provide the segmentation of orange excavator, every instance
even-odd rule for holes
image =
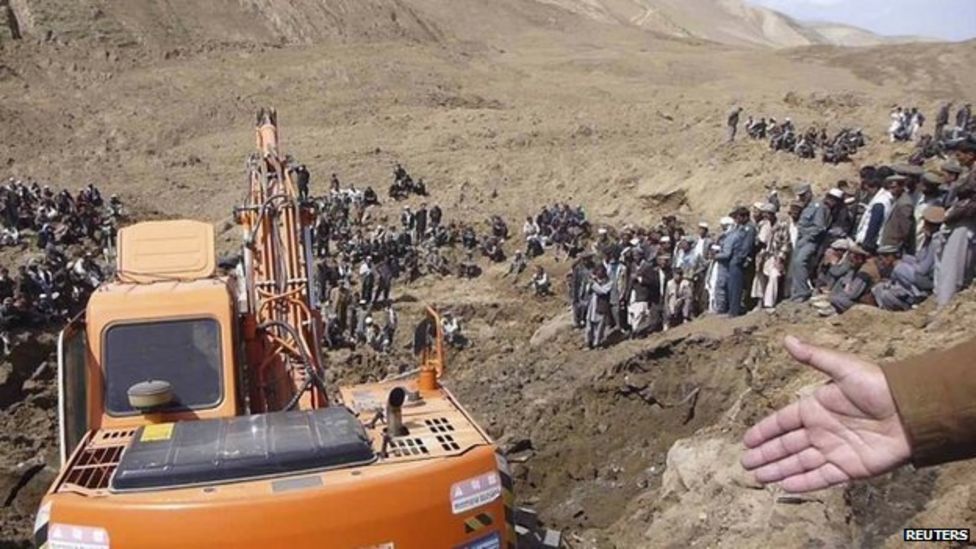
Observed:
[[[312,282],[312,210],[300,199],[287,157],[281,154],[275,110],[260,110],[257,121],[257,151],[247,160],[248,188],[246,203],[235,211],[243,233],[243,254],[235,276],[218,276],[213,225],[185,220],[140,223],[120,230],[116,276],[93,293],[83,314],[69,323],[60,335],[58,375],[61,471],[41,503],[35,522],[35,545],[52,549],[238,547],[397,548],[509,548],[515,545],[509,467],[490,438],[439,381],[445,367],[439,314],[429,307],[413,338],[420,365],[415,378],[344,387],[331,396],[324,381],[323,324]]]

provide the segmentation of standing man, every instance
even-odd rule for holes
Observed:
[[[414,217],[415,241],[417,244],[423,242],[426,233],[428,222],[428,211],[426,202],[422,202]]]
[[[976,269],[976,179],[971,172],[966,180],[957,187],[957,200],[946,212],[944,220],[944,231],[948,235],[935,269],[935,295],[938,306],[943,307],[949,303],[954,295],[972,283]]]
[[[742,111],[742,107],[735,107],[729,114],[727,120],[728,142],[733,142],[736,136],[740,115]]]
[[[387,304],[391,303],[389,297],[392,285],[393,277],[393,269],[390,258],[386,256],[377,264],[375,279],[375,289],[370,302],[371,309],[377,303]]]
[[[757,250],[755,264],[755,273],[751,287],[751,297],[759,301],[758,306],[766,309],[766,292],[769,282],[766,265],[771,256],[773,235],[776,218],[775,208],[772,204],[766,203],[760,206],[756,227],[756,238]]]
[[[801,211],[807,207],[813,200],[813,192],[811,184],[807,183],[802,183],[795,190],[795,201],[799,203],[801,207]]]
[[[429,218],[430,224],[433,229],[436,229],[440,226],[442,218],[442,211],[439,205],[435,204],[429,211]]]
[[[965,132],[971,118],[971,104],[967,104],[959,108],[957,112],[956,117],[956,125],[959,132]]]
[[[722,285],[716,287],[721,292],[723,299],[718,305],[717,313],[722,314],[730,313],[732,308],[731,304],[734,296],[730,295],[730,291],[735,282],[731,280],[731,265],[733,256],[739,241],[742,237],[735,219],[737,211],[733,211],[728,218],[732,223],[723,236],[720,243],[721,249],[716,255],[716,261],[719,265],[718,278]],[[741,286],[740,288],[740,301],[741,299]],[[741,285],[741,280],[737,282]]]
[[[412,233],[415,226],[415,218],[414,214],[409,206],[404,206],[400,218],[401,225],[403,231],[408,234]]]
[[[601,347],[604,343],[608,318],[611,314],[610,295],[612,284],[607,275],[606,269],[600,264],[594,271],[590,285],[590,299],[587,307],[586,316],[587,325],[586,332],[586,344],[589,349]]]
[[[817,254],[831,224],[834,211],[843,204],[844,192],[838,189],[832,189],[825,197],[822,203],[818,202],[812,202],[804,208],[797,223],[797,239],[790,267],[791,289],[790,296],[793,301],[803,302],[809,299],[813,293],[810,284],[811,274],[817,261]]]
[[[591,255],[587,254],[580,257],[575,264],[569,274],[569,283],[570,299],[575,325],[580,328],[585,328],[586,324],[586,307],[589,297],[589,288],[593,264]]]
[[[914,218],[915,204],[910,194],[906,192],[907,176],[897,174],[887,177],[888,189],[894,199],[892,209],[882,234],[881,246],[893,246],[909,254],[914,253],[914,245],[916,224]]]
[[[650,325],[650,302],[659,300],[661,289],[658,283],[658,276],[652,261],[648,258],[641,248],[635,248],[631,250],[635,267],[635,271],[630,284],[630,294],[628,304],[628,323],[630,327],[632,338],[643,334]]]
[[[714,268],[710,277],[712,284],[712,290],[711,301],[713,305],[713,312],[720,314],[727,314],[729,308],[727,291],[729,262],[731,258],[736,226],[735,222],[729,215],[719,220],[723,231],[719,236],[717,245],[713,245],[713,258]]]
[[[310,175],[308,170],[304,164],[300,164],[293,169],[293,170],[298,188],[300,201],[308,201],[309,195]]]
[[[750,222],[750,211],[744,207],[739,207],[733,212],[732,216],[736,223],[735,236],[733,241],[729,263],[729,272],[727,288],[727,292],[730,317],[737,317],[744,314],[743,293],[746,282],[746,271],[753,262],[753,252],[756,241],[756,229]]]
[[[709,224],[703,221],[698,224],[698,235],[694,242],[693,251],[696,256],[700,258],[704,258],[708,250],[710,249],[712,242],[709,232]]]
[[[866,197],[871,196],[859,221],[855,236],[856,243],[870,253],[874,253],[880,245],[882,231],[887,222],[893,207],[895,198],[887,189],[882,187],[881,182],[875,178],[863,180],[862,189]]]
[[[935,133],[935,137],[937,141],[943,138],[945,128],[949,122],[950,112],[953,105],[951,101],[942,106],[939,111],[936,120]]]
[[[610,318],[612,330],[622,331],[620,317],[621,291],[624,289],[621,283],[621,273],[626,272],[621,264],[617,254],[613,254],[603,263],[607,274],[611,289],[609,294]]]
[[[359,269],[359,276],[361,287],[361,300],[365,302],[369,303],[373,296],[375,277],[371,256],[366,256]]]

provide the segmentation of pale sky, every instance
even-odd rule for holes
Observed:
[[[829,21],[857,26],[884,35],[917,35],[957,41],[976,38],[976,0],[746,0],[751,3],[773,8],[801,21]]]

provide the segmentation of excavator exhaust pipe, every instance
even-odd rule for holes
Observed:
[[[407,395],[405,390],[399,386],[390,391],[387,404],[386,412],[388,437],[406,436],[408,432],[402,421],[402,407],[405,401]]]

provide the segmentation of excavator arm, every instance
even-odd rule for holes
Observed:
[[[250,410],[255,413],[279,410],[320,408],[329,405],[324,381],[320,335],[323,330],[320,311],[312,292],[312,226],[314,214],[310,206],[301,201],[289,167],[289,158],[280,154],[276,110],[262,108],[257,115],[256,134],[257,150],[247,161],[248,192],[243,206],[236,208],[237,221],[242,225],[244,236],[242,255],[247,309],[244,313],[243,332],[249,367],[247,377]]]

